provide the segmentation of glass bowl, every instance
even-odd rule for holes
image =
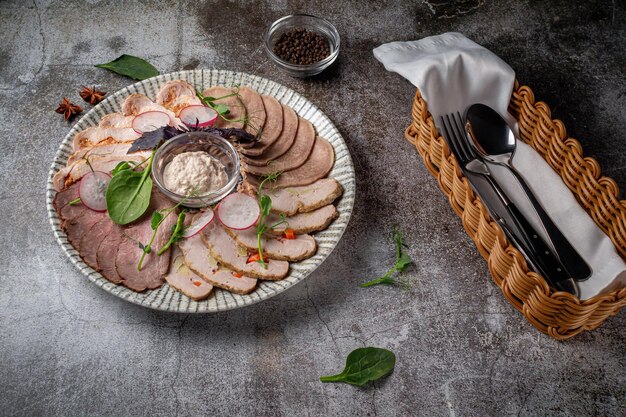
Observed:
[[[319,74],[336,60],[340,49],[340,37],[338,31],[330,22],[325,19],[311,15],[301,14],[284,16],[271,24],[264,34],[264,45],[267,54],[276,65],[290,75],[294,77],[303,78]],[[274,46],[282,34],[294,28],[302,28],[319,34],[328,40],[330,49],[330,55],[323,60],[310,64],[305,65],[293,64],[278,57],[273,51]]]
[[[177,203],[183,200],[185,196],[171,191],[165,187],[163,176],[166,165],[177,155],[184,152],[203,151],[223,164],[228,178],[226,185],[219,189],[208,194],[188,198],[182,205],[194,208],[198,208],[214,204],[229,194],[236,186],[240,177],[240,165],[238,153],[229,141],[219,136],[205,132],[187,132],[174,137],[161,146],[155,154],[152,166],[152,176],[160,192]]]

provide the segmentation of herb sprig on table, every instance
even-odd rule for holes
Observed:
[[[362,287],[368,287],[376,285],[399,285],[408,286],[409,282],[405,280],[399,280],[393,277],[394,274],[402,272],[413,262],[409,256],[409,255],[404,252],[404,248],[407,247],[404,243],[402,233],[396,228],[393,233],[393,237],[396,247],[396,264],[382,276],[359,285]]]

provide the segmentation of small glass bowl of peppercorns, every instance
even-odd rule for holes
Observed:
[[[327,20],[312,15],[298,14],[283,17],[274,22],[265,32],[264,41],[266,51],[271,60],[279,67],[287,72],[291,76],[303,78],[319,74],[336,60],[340,47],[340,37],[335,27]]]

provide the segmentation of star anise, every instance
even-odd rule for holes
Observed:
[[[55,110],[56,112],[64,115],[64,119],[67,120],[82,112],[82,108],[70,102],[65,96],[62,101],[59,103],[59,107]]]
[[[95,87],[89,88],[85,85],[83,89],[79,94],[82,99],[92,105],[96,105],[103,99],[107,92],[102,91],[98,91]]]

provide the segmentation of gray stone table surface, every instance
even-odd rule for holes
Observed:
[[[415,39],[448,31],[459,31],[496,52],[516,69],[518,80],[533,87],[537,98],[546,101],[588,151],[623,189],[626,185],[626,9],[623,1],[400,1],[384,3],[377,1],[158,1],[126,2],[92,1],[0,1],[0,233],[0,414],[24,416],[122,415],[395,416],[485,416],[489,415],[626,416],[626,316],[623,311],[596,330],[561,343],[537,332],[504,298],[437,185],[402,134],[409,121],[414,88],[398,75],[386,72],[370,51],[383,42]],[[214,68],[244,71],[273,79],[305,95],[332,118],[348,143],[357,171],[357,201],[347,232],[330,258],[304,282],[271,300],[240,310],[211,315],[177,315],[148,310],[117,299],[93,285],[74,268],[55,241],[45,207],[45,185],[50,162],[70,126],[53,110],[63,95],[78,103],[80,86],[94,84],[111,93],[133,81],[92,66],[126,53],[145,57],[163,73],[181,69]],[[296,80],[279,72],[264,55],[261,40],[264,29],[276,18],[296,12],[318,13],[336,24],[342,36],[342,50],[336,65],[315,79]],[[394,374],[366,388],[320,383],[319,376],[340,370],[349,351],[365,345],[388,347],[398,355]],[[382,274],[393,261],[393,246],[388,236],[394,224],[403,228],[415,265],[406,274],[414,282],[409,290],[391,287],[358,288],[359,282]]]

